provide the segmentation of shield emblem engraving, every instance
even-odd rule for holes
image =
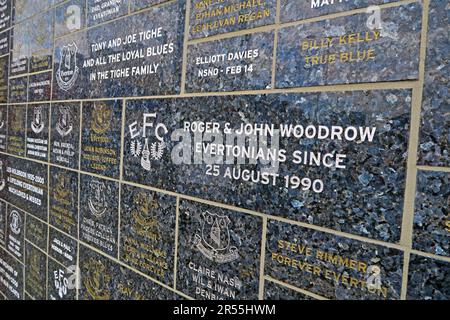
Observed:
[[[69,108],[62,105],[59,109],[59,116],[58,121],[56,127],[57,132],[63,137],[67,136],[72,131],[73,127],[73,121],[71,112]]]
[[[206,245],[210,247],[213,251],[219,251],[226,250],[230,243],[230,235],[228,227],[230,221],[227,216],[220,216],[216,214],[212,214],[207,211],[203,214],[202,237]]]
[[[98,104],[94,104],[93,112],[92,117],[91,127],[94,132],[98,134],[104,134],[110,128],[112,112],[105,104],[100,103]]]
[[[57,84],[62,90],[67,91],[74,86],[79,74],[79,69],[77,65],[76,57],[78,49],[75,43],[73,42],[70,44],[66,45],[61,48],[60,58],[60,62],[56,75]]]
[[[39,133],[44,129],[44,125],[42,113],[42,107],[40,106],[36,107],[35,107],[33,111],[33,120],[31,124],[31,127],[34,133],[38,134]]]
[[[106,198],[105,194],[106,188],[105,184],[99,181],[94,180],[90,184],[90,194],[89,198],[88,203],[89,208],[92,214],[98,218],[101,218],[106,211],[107,207]]]

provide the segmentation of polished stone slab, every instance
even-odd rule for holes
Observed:
[[[51,72],[46,72],[30,75],[28,81],[28,102],[48,101],[52,100],[51,99],[51,85],[52,77]]]
[[[116,100],[114,101],[83,102],[82,114],[82,118],[81,165],[81,170],[119,179],[121,136],[122,114],[123,101]]]
[[[49,237],[48,252],[49,256],[53,258],[58,262],[64,266],[67,267],[75,266],[77,262],[77,241],[74,239],[62,233],[51,227],[50,226],[49,233]]]
[[[9,80],[9,100],[7,100],[11,103],[20,103],[27,102],[28,84],[28,76],[21,76],[23,77],[14,78]]]
[[[6,243],[5,248],[15,257],[22,262],[24,261],[24,245],[25,223],[25,213],[21,210],[15,207],[10,205],[8,209],[6,232]]]
[[[205,97],[128,101],[126,107],[123,174],[125,180],[239,207],[381,240],[395,242],[399,241],[404,192],[411,98],[411,90],[334,92],[303,94]],[[201,133],[197,124],[209,125],[209,132]],[[240,131],[243,126],[247,131]]]
[[[4,1],[4,3],[0,5],[0,31],[8,29],[11,25],[11,20],[12,4],[12,0],[10,1]]]
[[[446,172],[419,171],[417,175],[417,186],[415,202],[414,228],[413,231],[413,248],[425,252],[450,257],[450,252],[449,236],[450,234],[450,219],[448,210],[450,203],[450,173]]]
[[[407,299],[412,300],[450,300],[450,263],[430,258],[423,257],[418,255],[411,254],[408,273],[409,274],[408,278]]]
[[[50,104],[31,104],[27,106],[27,118],[26,141],[26,156],[29,158],[35,159],[43,161],[48,161],[49,143],[50,112]]]
[[[304,294],[273,282],[266,280],[264,284],[264,300],[317,300]]]
[[[0,33],[0,55],[4,55],[9,54],[10,50],[10,32],[9,30],[2,33]]]
[[[421,3],[412,3],[392,8],[385,8],[380,11],[382,19],[382,29],[368,28],[366,23],[371,14],[363,13],[293,26],[280,29],[278,36],[276,75],[276,88],[301,87],[324,85],[393,81],[418,79],[420,33],[422,9]]]
[[[450,77],[450,69],[448,61],[450,42],[448,34],[448,26],[450,22],[450,11],[448,5],[448,1],[442,0],[430,1],[428,26],[427,45],[427,52],[425,66],[425,73],[421,120],[420,137],[420,143],[418,151],[418,163],[422,165],[450,167],[450,93],[448,84]]]
[[[87,0],[87,25],[90,27],[122,16],[128,14],[129,0],[117,0],[113,1],[107,0]]]
[[[55,43],[55,53],[53,99],[93,98],[176,94],[180,92],[184,21],[184,1],[180,0],[169,4],[158,7],[83,31],[57,39]]]
[[[67,268],[57,262],[53,259],[49,257],[48,262],[48,273],[47,278],[48,280],[47,285],[48,289],[47,300],[76,300],[76,293],[75,284],[79,281],[74,273],[75,269],[73,268]]]
[[[80,124],[80,102],[76,103],[60,103],[52,104],[51,109],[51,117],[50,160],[51,163],[61,165],[70,168],[74,168],[78,169],[79,161],[79,146]]]
[[[52,67],[53,43],[53,18],[54,16],[53,9],[42,14],[38,15],[27,21],[28,27],[28,36],[30,37],[29,50],[29,69],[30,73],[46,70],[50,70]]]
[[[78,236],[78,186],[78,178],[79,174],[75,172],[51,166],[50,169],[49,219],[50,224],[74,237]]]
[[[180,200],[177,279],[177,289],[195,299],[208,300],[254,300],[258,298],[262,226],[262,218],[186,200]]]
[[[6,241],[7,218],[7,212],[8,214],[7,207],[7,203],[1,200],[0,201],[0,246],[5,247]]]
[[[188,48],[186,87],[186,91],[191,92],[205,92],[266,89],[270,88],[273,50],[274,32],[265,32],[224,39],[203,43],[191,45]]]
[[[265,273],[273,278],[317,294],[330,299],[347,300],[384,300],[399,299],[402,284],[403,252],[398,250],[371,244],[280,222],[269,220],[267,236],[265,266]]]
[[[0,103],[7,103],[8,101],[8,88],[9,80],[8,82],[9,68],[9,56],[3,56],[5,57],[0,57]]]
[[[47,256],[42,252],[36,248],[32,245],[27,243],[25,251],[25,290],[30,296],[34,300],[46,300],[46,288],[47,260]]]
[[[42,250],[46,252],[47,251],[48,229],[47,224],[27,213],[26,216],[25,239],[36,246]]]
[[[99,254],[81,245],[80,248],[80,257],[81,287],[79,291],[79,299],[82,300],[169,300],[179,299],[178,295],[159,285]]]
[[[86,27],[86,0],[70,0],[63,3],[55,8],[55,25],[54,29],[55,33],[55,38],[58,38],[67,34],[78,31]]]
[[[334,13],[375,6],[395,1],[396,0],[305,0],[280,0],[280,18],[281,22],[288,22],[321,16]]]
[[[208,37],[214,35],[249,29],[271,24],[275,22],[277,0],[252,0],[248,1],[228,0],[213,0],[209,1],[197,0],[191,1],[190,14],[189,31],[190,39],[194,39]]]
[[[81,174],[80,193],[79,239],[92,246],[113,257],[117,257],[118,253],[118,229],[119,183],[112,181],[98,178],[87,175]]]
[[[24,282],[23,284],[24,266],[19,261],[10,256],[7,252],[0,248],[0,292],[4,293],[4,294],[8,300],[22,300],[24,293]]]
[[[8,109],[7,105],[1,105],[0,108],[0,151],[5,152],[6,152],[7,146],[7,129],[8,125],[7,116]]]
[[[121,212],[120,235],[120,260],[132,267],[168,285],[173,285],[174,258],[175,242],[176,201],[175,197],[123,184],[121,186]]]

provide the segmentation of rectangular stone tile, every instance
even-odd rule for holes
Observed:
[[[22,300],[24,292],[24,285],[23,280],[24,268],[22,264],[11,256],[5,251],[0,247],[0,292],[3,292],[8,300]]]
[[[380,14],[383,18],[381,29],[369,28],[366,23],[371,14],[363,13],[295,26],[280,29],[278,40],[276,76],[276,87],[281,88],[339,84],[408,80],[418,79],[420,32],[422,9],[421,3],[412,3],[403,6],[382,9]]]
[[[266,246],[265,273],[273,278],[331,299],[372,300],[399,299],[402,281],[402,272],[403,252],[398,250],[371,244],[280,222],[269,221]]]
[[[1,200],[0,201],[0,246],[5,247],[6,245],[6,238],[7,220],[7,212],[8,214],[7,207],[7,203]]]
[[[128,14],[128,0],[116,0],[112,1],[108,0],[87,0],[87,22],[88,26],[93,26],[97,24],[105,22],[122,16]]]
[[[30,296],[34,300],[46,300],[46,285],[47,263],[47,256],[42,252],[33,246],[27,243],[26,245],[25,268],[25,290]]]
[[[5,152],[6,152],[7,146],[7,131],[8,123],[7,118],[8,106],[6,105],[1,105],[0,108],[0,151]],[[0,188],[1,186],[1,181],[0,183]],[[3,178],[1,177],[0,177],[1,180]]]
[[[51,227],[50,226],[49,234],[49,238],[48,255],[64,266],[67,267],[75,266],[77,262],[77,241],[74,239],[62,233]]]
[[[14,22],[17,23],[32,16],[36,14],[44,11],[48,9],[53,4],[53,0],[15,0],[14,5]]]
[[[39,104],[27,105],[27,124],[26,147],[26,157],[48,162],[49,142],[50,111],[50,104]]]
[[[253,28],[271,24],[275,22],[277,0],[255,0],[249,1],[227,0],[195,0],[191,1],[189,31],[190,39],[202,38],[214,35]]]
[[[123,173],[125,180],[215,201],[265,213],[386,241],[399,241],[403,204],[411,99],[411,90],[385,90],[303,94],[205,97],[127,101],[126,114]]]
[[[181,68],[181,57],[183,45],[184,15],[184,1],[179,1],[159,7],[105,24],[58,39],[55,44],[55,53],[53,99],[92,98],[155,95],[175,94],[180,92]]]
[[[8,77],[9,73],[9,56],[5,56],[0,58],[0,103],[7,103],[8,101],[8,87],[9,81]]]
[[[70,33],[78,31],[86,27],[86,0],[72,0],[63,3],[55,8],[55,38],[63,36]]]
[[[304,294],[273,282],[266,280],[264,284],[264,300],[317,300],[309,296]]]
[[[8,120],[7,147],[8,153],[21,156],[25,156],[25,151],[26,121],[26,105],[8,105]]]
[[[409,275],[408,280],[407,299],[412,300],[450,300],[450,263],[430,258],[423,257],[418,255],[411,254],[408,273]]]
[[[430,2],[427,41],[427,48],[421,120],[420,137],[420,143],[418,153],[418,163],[424,165],[450,167],[450,161],[450,96],[448,85],[450,77],[450,68],[448,62],[450,42],[448,34],[448,26],[450,23],[450,13],[447,0],[435,0]]]
[[[67,268],[57,262],[54,259],[50,258],[48,260],[48,276],[47,274],[48,283],[47,281],[48,295],[47,300],[76,300],[76,285],[79,281],[75,272],[75,268]]]
[[[122,196],[121,205],[120,242],[120,260],[134,268],[168,285],[173,285],[174,256],[175,240],[176,201],[175,197],[122,184],[121,189]]]
[[[13,206],[9,205],[8,210],[6,234],[6,249],[15,257],[22,262],[24,261],[24,245],[25,223],[25,213],[17,208]]]
[[[379,5],[396,1],[394,0],[305,0],[280,0],[280,18],[281,22],[288,22],[310,18],[335,13]]]
[[[8,157],[6,170],[7,176],[7,187],[5,190],[8,201],[19,208],[28,212],[45,221],[47,220],[47,192],[48,166],[43,164],[37,163],[33,161],[20,159],[13,157]]]
[[[30,52],[31,38],[29,32],[29,26],[27,22],[25,22],[20,24],[16,24],[12,30],[10,35],[11,37],[10,47],[11,51],[10,58],[10,75],[13,76],[24,74],[29,72],[29,58]]]
[[[8,201],[8,186],[7,188],[8,182],[8,156],[0,153],[0,199],[2,199]]]
[[[8,29],[11,25],[11,19],[12,5],[12,1],[4,1],[0,6],[0,31]]]
[[[114,178],[119,178],[121,141],[122,111],[123,103],[120,99],[113,101],[83,102],[83,115],[81,151],[81,170],[90,172]]]
[[[47,251],[48,229],[47,224],[27,213],[26,216],[25,239],[29,241],[38,247],[42,250],[46,252]]]
[[[79,294],[79,300],[173,300],[178,298],[176,294],[169,290],[161,286],[101,255],[83,246],[80,246],[80,264],[81,280]]]
[[[79,239],[89,244],[107,254],[113,257],[117,257],[118,253],[118,226],[119,186],[117,182],[101,179],[87,175],[81,174],[80,199],[80,216]]]
[[[130,8],[132,12],[135,11],[136,11],[155,5],[163,3],[168,1],[170,0],[132,0],[134,1],[130,1]]]
[[[49,209],[49,219],[50,224],[74,237],[78,237],[78,181],[79,173],[51,166],[50,171],[50,186]]]
[[[11,103],[18,103],[27,102],[28,84],[28,76],[25,76],[16,78],[9,80],[9,100],[7,100]]]
[[[29,28],[30,46],[29,59],[30,63],[29,68],[29,72],[35,72],[52,69],[53,41],[53,16],[54,18],[53,9],[45,13],[38,15],[27,21]]]
[[[51,163],[61,165],[69,168],[78,169],[79,163],[80,112],[81,113],[79,101],[78,103],[62,103],[52,104],[51,109],[51,128],[50,161]]]
[[[0,55],[4,55],[9,54],[10,50],[10,32],[9,30],[2,33],[0,33]]]
[[[50,101],[51,97],[51,85],[52,77],[51,72],[43,72],[45,73],[34,74],[29,76],[28,87],[28,102],[46,101]]]
[[[177,289],[196,299],[207,300],[245,300],[258,298],[262,223],[262,219],[254,216],[181,199],[180,204],[178,252]]]
[[[264,89],[270,88],[274,37],[273,32],[265,32],[224,39],[215,41],[191,45],[188,48],[188,59],[186,85],[187,92],[204,92]]]
[[[413,248],[425,252],[450,257],[450,246],[449,242],[450,230],[450,218],[448,209],[450,205],[450,173],[444,172],[419,171],[417,175],[417,187],[415,203],[414,229],[413,232]]]

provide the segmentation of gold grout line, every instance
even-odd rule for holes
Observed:
[[[180,90],[180,94],[184,94],[185,93],[186,81],[187,74],[188,54],[188,48],[189,30],[190,12],[191,0],[186,0],[185,5],[186,6],[185,11],[185,23],[184,27],[183,46],[181,57],[182,59],[182,70],[181,77]]]
[[[178,265],[177,267],[178,259],[178,251],[179,231],[179,209],[180,199],[178,196],[176,199],[176,214],[175,229],[175,233],[174,254],[174,266],[173,271],[174,269],[173,276],[173,287],[176,291],[177,287],[177,277]]]
[[[308,296],[313,298],[317,300],[329,300],[329,299],[317,294],[311,292],[304,289],[299,288],[284,282],[276,279],[270,276],[267,276],[266,274],[265,279],[267,281],[269,281],[292,290]]]
[[[278,36],[278,32],[279,31],[275,30],[273,31],[274,37],[273,45],[272,60],[272,64],[271,69],[272,67],[271,80],[271,85],[270,89],[275,89],[276,87],[276,68],[277,56]],[[276,4],[276,8],[275,23],[279,25],[280,19],[280,1],[282,0],[277,0]]]
[[[262,231],[261,229],[262,234],[260,252],[260,259],[259,280],[259,289],[258,296],[259,300],[264,300],[264,288],[265,282],[264,284],[265,263],[266,239],[267,231],[267,217],[263,217],[262,222]]]
[[[418,167],[417,165],[417,169],[423,171],[443,172],[450,173],[450,167],[441,167],[425,166],[419,165]]]

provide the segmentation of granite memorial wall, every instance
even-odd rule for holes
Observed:
[[[71,0],[0,0],[0,299],[230,299],[234,300],[255,299],[450,299],[450,157],[449,152],[450,124],[449,61],[450,41],[450,3],[444,0]]]

